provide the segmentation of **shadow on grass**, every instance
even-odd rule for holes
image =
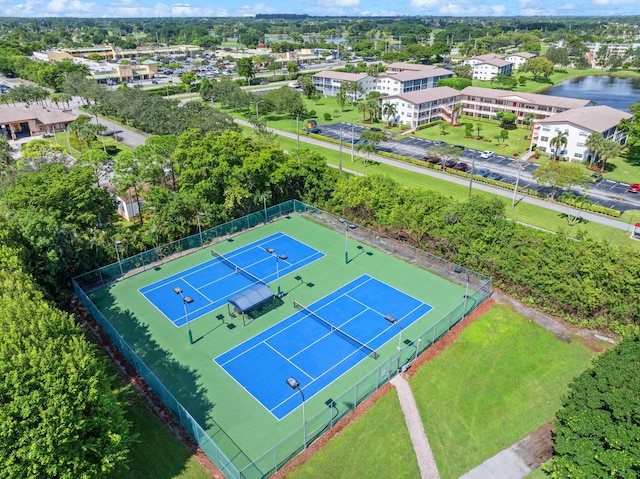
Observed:
[[[201,384],[201,374],[193,368],[178,361],[170,350],[162,347],[153,336],[147,325],[141,323],[136,316],[129,311],[122,311],[114,308],[103,312],[109,320],[154,375],[147,374],[145,380],[178,421],[182,418],[181,424],[190,435],[198,437],[197,428],[189,422],[179,410],[173,399],[174,398],[188,411],[190,416],[208,433],[218,447],[234,462],[245,464],[251,462],[241,449],[233,440],[211,417],[215,404],[209,397],[209,391]],[[152,477],[174,478],[177,474],[167,471],[166,475]],[[224,327],[225,323],[221,321],[213,329]],[[116,297],[110,296],[111,304],[116,304]],[[162,391],[161,383],[170,392]],[[138,370],[145,369],[138,366]]]

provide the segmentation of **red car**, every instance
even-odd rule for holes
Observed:
[[[635,184],[631,184],[628,189],[628,192],[635,193],[640,193],[640,183],[633,183]]]

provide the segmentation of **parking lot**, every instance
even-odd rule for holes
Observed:
[[[547,194],[551,193],[551,188],[539,185],[533,181],[532,174],[539,165],[528,162],[520,163],[513,158],[495,154],[490,158],[481,158],[482,151],[468,148],[460,148],[459,160],[474,166],[475,171],[483,169],[488,170],[492,178],[514,186],[518,178],[518,168],[521,167],[519,183],[519,187]],[[640,208],[640,194],[628,192],[629,184],[605,179],[601,179],[590,183],[585,192],[577,189],[571,190],[575,195],[582,195],[586,192],[590,201],[595,204],[617,209],[621,211]],[[405,135],[402,139],[385,141],[377,145],[376,150],[385,151],[417,160],[424,160],[428,148],[436,145],[435,141]],[[361,133],[368,128],[362,126],[344,122],[335,124],[319,124],[320,135],[337,140],[342,139],[344,143],[350,144],[360,138]]]

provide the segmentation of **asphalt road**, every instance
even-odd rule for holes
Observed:
[[[551,188],[536,184],[533,180],[532,173],[539,166],[535,163],[515,161],[516,159],[499,155],[486,159],[480,157],[481,151],[467,148],[461,148],[459,160],[473,166],[475,170],[486,169],[500,176],[500,180],[515,186],[517,180],[519,187],[550,194]],[[600,179],[585,189],[577,188],[570,190],[577,195],[587,194],[588,199],[594,204],[623,211],[631,209],[640,209],[640,195],[628,192],[629,183],[622,183],[604,179]],[[406,136],[400,140],[386,141],[378,145],[377,150],[390,152],[418,160],[425,158],[427,149],[436,144],[432,141],[411,136]],[[342,136],[343,141],[350,144],[353,139],[358,139],[360,134],[367,128],[349,123],[341,123],[328,125],[319,125],[321,135],[338,140]],[[518,166],[521,166],[520,177],[518,182]]]
[[[567,205],[545,201],[517,194],[516,201],[531,204],[564,214],[570,214],[581,218],[586,221],[602,224],[629,232],[631,231],[631,225],[622,221],[574,209]],[[375,161],[417,173],[434,177],[461,185],[468,185],[468,180],[464,178],[447,174],[430,168],[426,168],[373,154],[369,158]],[[473,188],[491,193],[512,200],[514,191],[508,191],[485,184],[474,182]],[[337,151],[339,151],[339,145],[329,143],[300,134],[300,142],[312,144]],[[298,134],[272,129],[268,129],[273,133],[296,140]],[[343,124],[343,140],[345,140],[347,130],[351,131],[351,124]],[[326,125],[320,125],[322,135],[330,130]],[[252,126],[247,122],[236,119],[237,123],[247,126]],[[353,126],[354,136],[358,130],[363,131],[363,127]],[[640,208],[640,203],[635,199],[635,208]],[[339,134],[339,123],[338,125],[338,136]],[[424,152],[420,152],[423,157]],[[388,140],[387,144],[392,142]],[[520,185],[523,185],[522,179]]]

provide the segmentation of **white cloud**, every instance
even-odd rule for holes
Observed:
[[[62,13],[68,16],[73,12],[82,15],[89,13],[95,14],[98,5],[96,3],[86,2],[87,3],[77,0],[73,0],[69,1],[65,0],[51,0],[45,8],[47,12],[57,13]]]
[[[433,8],[439,5],[442,2],[439,0],[411,0],[410,5],[411,7],[419,9],[424,9]]]
[[[593,0],[593,4],[598,5],[637,5],[637,0]]]
[[[359,5],[360,4],[360,0],[326,0],[323,4],[328,6],[331,7],[354,7]]]
[[[235,10],[233,13],[234,16],[245,16],[258,14],[263,13],[269,14],[278,12],[279,10],[270,5],[262,3],[251,5],[244,5]]]

